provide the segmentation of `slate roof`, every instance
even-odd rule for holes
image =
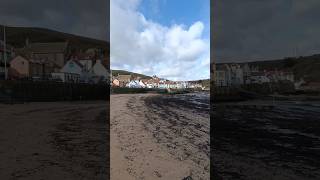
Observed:
[[[26,50],[30,51],[34,53],[61,53],[66,51],[68,44],[67,42],[56,42],[52,43],[33,43],[26,47]]]

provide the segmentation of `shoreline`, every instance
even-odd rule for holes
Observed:
[[[111,179],[161,179],[165,180],[170,179],[182,179],[188,177],[195,179],[209,179],[209,173],[210,165],[208,155],[209,147],[207,143],[209,143],[209,125],[206,130],[200,128],[205,128],[204,126],[209,124],[209,116],[203,117],[204,112],[200,115],[193,115],[189,112],[184,110],[182,105],[176,109],[172,108],[173,101],[165,101],[168,99],[160,99],[168,96],[154,94],[120,94],[111,96]],[[199,120],[195,122],[190,121],[190,118]],[[191,129],[196,131],[192,133]],[[198,149],[203,146],[204,149]],[[170,109],[166,109],[169,105]]]

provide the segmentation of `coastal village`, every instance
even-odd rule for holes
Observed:
[[[293,71],[289,69],[279,68],[264,68],[258,65],[253,65],[249,63],[226,63],[216,64],[212,63],[211,67],[213,70],[213,74],[214,84],[216,88],[222,88],[254,86],[264,85],[271,84],[278,84],[285,83],[293,88],[294,91],[304,90],[309,91],[319,91],[320,87],[317,81],[312,81],[306,76],[302,77],[298,77]]]
[[[68,40],[56,42],[40,42],[32,41],[27,36],[24,40],[23,46],[15,46],[1,40],[0,41],[0,79],[5,80],[34,81],[56,82],[82,84],[105,84],[109,85],[113,88],[137,88],[160,89],[186,89],[209,90],[211,86],[202,84],[202,80],[196,81],[174,81],[163,78],[160,78],[155,75],[151,77],[142,75],[142,77],[134,73],[126,74],[118,74],[113,76],[109,69],[109,58],[106,49],[103,48],[91,47],[82,48],[68,42]]]
[[[200,82],[194,81],[175,81],[169,80],[162,78],[160,78],[155,75],[150,78],[144,78],[138,75],[130,74],[122,75],[124,74],[119,74],[115,76],[112,76],[112,80],[111,85],[114,88],[125,88],[123,87],[132,88],[138,88],[159,89],[192,89],[209,90],[209,87],[203,86]]]
[[[69,45],[68,42],[49,42],[45,43],[39,42],[35,42],[29,43],[29,39],[26,39],[25,46],[21,48],[16,48],[10,45],[6,44],[1,40],[0,55],[0,75],[1,79],[14,80],[50,81],[62,82],[85,83],[91,83],[91,84],[107,82],[108,76],[108,59],[103,49],[94,48],[73,50]]]
[[[219,87],[232,86],[238,86],[248,84],[259,84],[275,82],[286,81],[293,83],[295,82],[294,76],[293,72],[289,71],[285,71],[279,70],[276,69],[271,71],[265,70],[260,70],[258,66],[249,66],[249,64],[248,63],[242,64],[230,63],[232,64],[220,64],[216,66],[215,75],[215,85]]]

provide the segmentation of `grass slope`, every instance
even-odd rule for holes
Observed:
[[[138,76],[144,79],[150,79],[153,77],[137,73],[127,71],[123,70],[112,70],[112,74],[113,76],[117,76],[118,74],[123,75],[128,75],[132,74],[134,76]]]
[[[71,46],[79,48],[89,48],[93,47],[102,48],[108,50],[109,50],[109,42],[81,36],[65,33],[53,30],[43,28],[31,27],[6,27],[6,31],[7,43],[17,48],[21,48],[21,47],[25,46],[26,39],[28,38],[30,43],[35,42],[63,42],[68,41]],[[3,31],[2,25],[0,25],[0,32],[2,35]]]

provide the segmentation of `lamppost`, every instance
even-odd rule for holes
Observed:
[[[7,71],[7,57],[6,42],[6,28],[4,24],[3,27],[3,33],[4,47],[4,51],[3,56],[5,67],[4,66],[5,76],[5,80],[7,80],[7,74],[8,76]]]

